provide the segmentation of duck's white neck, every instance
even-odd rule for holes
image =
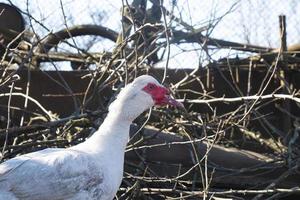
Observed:
[[[80,150],[88,152],[88,151],[97,153],[100,152],[107,152],[106,154],[122,152],[123,155],[129,138],[129,131],[130,125],[134,119],[140,115],[143,111],[149,108],[154,105],[152,97],[142,92],[137,91],[132,85],[127,85],[120,93],[117,98],[109,107],[109,112],[107,116],[102,124],[96,132],[89,139],[73,148],[79,148]]]
[[[124,120],[120,114],[112,112],[109,112],[107,116],[97,131],[89,138],[84,142],[78,145],[77,144],[78,148],[74,147],[75,149],[79,149],[86,152],[93,153],[100,153],[105,151],[109,153],[121,153],[123,156],[129,137],[129,132],[130,126],[132,122],[131,120]]]
[[[102,124],[99,128],[95,135],[95,140],[99,138],[101,140],[106,140],[104,141],[100,141],[101,145],[105,145],[109,143],[114,146],[118,146],[119,147],[124,151],[126,147],[126,145],[129,139],[129,131],[132,120],[124,120],[121,115],[119,115],[116,113],[109,113]],[[94,139],[94,138],[92,138],[90,139]],[[106,142],[105,143],[105,144],[102,143]]]

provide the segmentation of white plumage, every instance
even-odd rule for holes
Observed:
[[[12,159],[5,162],[0,165],[0,200],[15,200],[19,199],[28,200],[112,200],[121,183],[123,172],[124,156],[124,152],[129,136],[129,128],[132,121],[144,111],[154,105],[161,105],[170,104],[176,106],[183,106],[169,96],[169,92],[152,77],[147,75],[144,75],[139,77],[133,82],[125,87],[120,93],[115,101],[110,105],[108,115],[97,131],[88,139],[84,142],[75,146],[66,149],[56,148],[51,148],[36,152],[23,155]]]

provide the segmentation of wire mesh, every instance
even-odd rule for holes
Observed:
[[[288,1],[276,0],[263,1],[255,0],[240,1],[234,0],[224,1],[220,0],[210,1],[206,0],[202,1],[177,1],[173,0],[164,2],[165,7],[176,16],[191,26],[196,29],[212,23],[214,27],[210,29],[208,34],[214,38],[243,43],[254,44],[266,47],[278,48],[280,44],[279,24],[278,15],[287,15],[287,44],[291,45],[299,42],[300,27],[298,25],[300,20],[296,12],[300,7],[300,2],[296,0],[286,0]],[[28,1],[24,0],[12,1],[1,1],[14,4],[21,9],[26,19],[27,25],[42,38],[50,32],[54,32],[67,27],[84,24],[99,24],[110,28],[118,32],[121,30],[120,9],[122,6],[122,1],[112,1],[82,0],[72,1],[62,0]],[[193,44],[178,46],[171,46],[171,66],[176,67],[185,67],[192,68],[204,62],[203,56],[199,52],[201,45]],[[87,37],[73,39],[72,41],[83,47],[92,44],[92,51],[111,50],[114,45],[104,40]],[[212,55],[212,59],[218,59],[229,55],[236,56],[237,52],[229,50],[219,50]],[[157,65],[163,66],[164,62]],[[63,45],[62,48],[67,48]]]

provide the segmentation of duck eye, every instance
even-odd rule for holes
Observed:
[[[155,85],[153,84],[149,84],[148,87],[151,91],[152,90],[155,88]]]

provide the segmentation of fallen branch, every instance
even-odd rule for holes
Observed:
[[[287,99],[300,103],[300,98],[295,96],[296,95],[280,94],[267,94],[269,95],[264,95],[260,96],[256,95],[250,96],[237,97],[229,98],[223,97],[219,98],[207,99],[179,99],[178,101],[182,102],[191,103],[202,104],[206,104],[218,102],[236,102],[252,100],[257,100],[274,99],[281,99],[285,100]]]
[[[250,194],[265,194],[284,193],[300,193],[300,189],[299,187],[296,187],[288,189],[280,188],[271,189],[259,190],[233,190],[233,189],[221,191],[220,190],[214,191],[215,190],[207,191],[206,190],[206,194],[214,195],[237,194],[243,194],[241,195]],[[192,195],[198,196],[200,195],[201,196],[205,193],[202,191],[186,191],[177,189],[161,188],[140,188],[140,191],[146,194],[150,194],[167,193],[178,193]],[[125,191],[128,189],[126,188],[120,188],[120,191]]]
[[[17,92],[15,93],[6,93],[0,94],[0,97],[18,96],[20,96],[26,98],[32,102],[36,105],[49,117],[50,121],[56,120],[55,119],[55,118],[52,113],[47,110],[35,99],[27,95],[22,93]]]

